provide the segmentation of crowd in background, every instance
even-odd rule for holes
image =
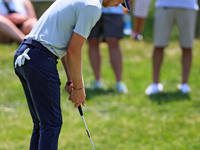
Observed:
[[[129,92],[126,85],[122,80],[123,72],[123,54],[119,42],[124,37],[122,36],[128,34],[133,40],[140,41],[145,38],[142,34],[145,23],[152,0],[130,0],[132,11],[128,12],[127,10],[120,6],[117,7],[103,8],[102,13],[102,17],[93,29],[88,39],[89,50],[88,50],[89,58],[95,79],[91,84],[94,89],[100,89],[106,87],[101,76],[101,51],[99,46],[101,42],[107,42],[110,56],[110,62],[116,78],[116,83],[115,87],[118,92],[125,93]],[[155,3],[154,34],[154,47],[152,59],[153,79],[152,83],[147,88],[145,92],[148,96],[163,91],[163,85],[159,82],[160,71],[164,55],[163,51],[168,44],[171,30],[175,24],[178,25],[180,46],[182,50],[182,80],[178,87],[182,93],[189,93],[191,89],[188,83],[189,74],[192,61],[192,51],[198,7],[197,0],[177,0],[173,1],[157,0]],[[31,30],[37,22],[37,18],[32,4],[30,0],[0,0],[0,42],[6,43],[14,41],[20,43]],[[125,15],[129,15],[129,20],[125,17]],[[130,31],[124,29],[128,27]],[[126,24],[128,20],[129,25]]]
[[[8,42],[15,41],[19,43],[20,43],[31,30],[36,23],[37,21],[36,12],[35,14],[34,8],[30,0],[0,0],[0,42]]]

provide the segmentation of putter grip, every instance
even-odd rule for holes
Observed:
[[[81,116],[83,116],[83,112],[80,104],[78,108],[78,109]],[[68,82],[68,85],[72,84],[72,82]]]
[[[72,85],[72,82],[68,82],[68,87],[71,83]]]
[[[78,108],[78,109],[81,116],[83,116],[83,112],[80,104]]]

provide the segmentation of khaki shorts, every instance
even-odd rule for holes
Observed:
[[[133,12],[134,16],[136,16],[142,18],[146,18],[148,16],[148,12],[150,4],[152,0],[136,0],[134,4],[134,7]]]
[[[186,48],[192,48],[193,46],[193,41],[195,32],[196,18],[197,13],[196,10],[191,9],[175,8],[161,7],[157,7],[159,8],[156,8],[155,18],[154,25],[154,46],[159,47],[164,47],[168,46],[169,41],[171,32],[174,25],[176,24],[178,28],[179,32],[179,38],[180,46]]]

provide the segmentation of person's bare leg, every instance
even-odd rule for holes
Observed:
[[[182,48],[182,61],[181,59],[182,65],[182,84],[187,83],[188,81],[188,79],[190,71],[192,60],[192,49],[190,48]]]
[[[89,55],[90,63],[92,67],[95,77],[96,80],[101,81],[101,76],[100,72],[101,66],[101,56],[99,46],[99,39],[97,38],[90,38],[89,40],[88,38],[89,49],[88,51]]]
[[[25,21],[20,29],[25,35],[29,34],[32,29],[37,22],[37,19],[35,18],[31,18]]]
[[[153,65],[153,82],[155,83],[159,83],[159,79],[160,71],[163,59],[163,55],[164,57],[163,53],[164,49],[163,47],[154,47],[153,56],[153,63],[152,61]]]
[[[121,81],[122,77],[122,55],[119,43],[119,40],[116,38],[106,38],[106,42],[108,43],[110,55],[110,62],[114,71],[116,77],[116,81],[118,82]]]
[[[143,29],[146,18],[142,18],[140,17],[134,16],[134,31],[140,34],[141,34]]]
[[[25,35],[15,26],[17,25],[14,25],[11,21],[6,18],[2,16],[0,16],[0,41],[2,42],[6,42],[12,40],[19,42],[20,42],[24,39]]]

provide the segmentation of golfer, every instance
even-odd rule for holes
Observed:
[[[58,139],[62,123],[62,119],[60,103],[60,81],[57,69],[57,59],[61,59],[63,65],[68,79],[65,88],[70,95],[69,100],[73,103],[76,108],[81,104],[85,107],[85,94],[84,83],[82,75],[82,59],[81,50],[85,41],[90,33],[91,30],[101,16],[101,10],[102,6],[107,7],[117,6],[121,3],[130,11],[128,0],[56,0],[40,18],[30,33],[25,38],[15,53],[14,60],[15,72],[19,78],[23,86],[27,101],[34,125],[30,145],[30,150],[56,150],[58,146]],[[73,86],[67,85],[72,81]]]

